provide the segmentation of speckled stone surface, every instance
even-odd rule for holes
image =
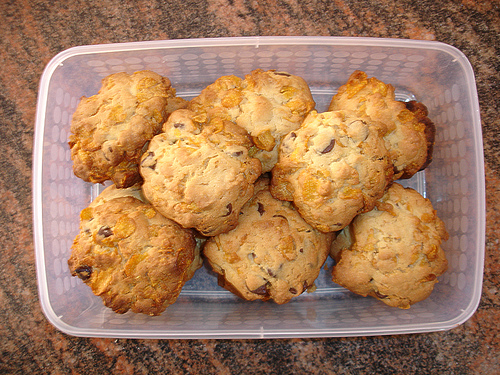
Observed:
[[[500,281],[500,122],[499,118],[500,46],[500,5],[498,1],[475,1],[401,0],[395,3],[389,0],[331,1],[268,0],[264,1],[229,0],[197,1],[189,0],[157,1],[151,0],[89,1],[5,0],[0,3],[0,302],[0,373],[5,374],[216,374],[375,374],[500,374],[500,297],[499,293]],[[185,38],[242,36],[254,35],[364,36],[436,40],[456,46],[468,57],[475,71],[480,102],[485,151],[487,212],[486,251],[482,299],[477,312],[464,324],[449,331],[396,336],[310,339],[248,340],[141,340],[82,338],[68,336],[55,329],[43,316],[38,297],[33,240],[31,178],[34,125],[39,79],[46,64],[59,52],[73,46],[103,43]]]

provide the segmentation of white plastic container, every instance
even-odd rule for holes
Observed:
[[[330,37],[250,37],[234,38],[175,40],[75,47],[62,52],[53,58],[47,66],[40,81],[33,161],[34,236],[40,301],[46,317],[58,329],[70,335],[123,338],[254,338],[321,337],[395,334],[446,330],[462,324],[476,311],[481,295],[485,231],[485,197],[482,137],[474,75],[468,59],[456,48],[437,42],[385,39]],[[255,68],[283,70],[303,77],[310,86],[319,111],[325,110],[332,96],[354,70],[359,69],[396,87],[398,99],[416,99],[426,104],[437,127],[436,143],[433,164],[405,183],[430,198],[450,233],[450,238],[443,246],[449,261],[449,269],[442,277],[430,297],[406,310],[389,307],[373,298],[357,296],[330,281],[330,270],[323,270],[317,281],[315,293],[306,293],[281,306],[271,302],[245,302],[219,287],[215,276],[203,267],[186,286],[177,301],[158,317],[129,313],[120,316],[104,306],[100,298],[93,295],[89,287],[70,275],[67,264],[72,242],[78,232],[80,211],[88,205],[101,188],[84,182],[74,176],[67,141],[71,118],[80,97],[96,94],[104,76],[120,71],[132,72],[146,68],[169,77],[180,96],[189,99],[222,75],[234,74],[242,77]]]

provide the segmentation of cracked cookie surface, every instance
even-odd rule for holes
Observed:
[[[150,315],[159,315],[171,304],[175,302],[183,286],[201,265],[201,260],[193,233],[161,215],[145,200],[138,185],[123,189],[118,189],[113,185],[107,188],[86,208],[80,214],[80,231],[74,241],[68,265],[73,276],[77,276],[92,289],[93,294],[101,297],[105,305],[118,313],[124,313],[129,310]]]
[[[261,165],[259,160],[250,156],[248,151],[252,146],[247,131],[229,121],[215,118],[208,122],[199,119],[198,114],[186,109],[182,109],[174,112],[164,126],[164,132],[154,137],[142,159],[140,171],[144,179],[143,190],[146,197],[162,214],[187,228],[195,228],[206,236],[212,236],[230,230],[237,225],[240,208],[253,196],[253,185],[261,173]]]
[[[385,139],[391,156],[391,160],[394,166],[394,179],[409,178],[429,164],[432,156],[432,149],[429,145],[434,143],[434,129],[433,124],[426,121],[420,121],[418,116],[402,102],[395,99],[395,91],[394,87],[375,78],[368,78],[367,74],[361,71],[355,71],[349,78],[347,82],[339,88],[338,93],[333,97],[329,106],[329,111],[342,110],[354,111],[357,115],[370,117],[374,122],[378,124]]]
[[[270,195],[268,178],[263,177],[257,180],[254,197],[242,208],[238,226],[229,232],[210,238],[205,245],[203,252],[213,269],[219,276],[219,284],[245,300],[273,300],[280,305],[288,302],[313,286],[328,255],[333,234],[325,234],[314,229],[303,220],[290,202],[276,200]]]
[[[248,131],[255,145],[253,152],[255,157],[261,161],[263,172],[269,172],[277,161],[279,144],[283,136],[293,130],[298,128],[305,117],[316,106],[306,82],[300,77],[288,73],[271,70],[267,71],[256,69],[242,79],[233,75],[221,77],[202,91],[200,95],[189,102],[188,108],[209,118],[218,117],[232,121]]]
[[[272,172],[271,192],[276,199],[293,201],[302,216],[307,222],[323,232],[337,231],[347,226],[358,213],[369,211],[374,207],[375,201],[381,197],[392,178],[393,171],[384,141],[378,129],[369,118],[356,116],[353,112],[341,111],[318,113],[313,111],[306,118],[300,128],[290,133],[283,139],[280,149],[278,162]]]
[[[187,102],[177,96],[168,79],[150,71],[140,71],[129,75],[123,72],[110,75],[104,78],[98,94],[82,98],[72,118],[69,142],[73,164],[73,170],[76,176],[88,182],[99,183],[110,180],[119,188],[131,186],[140,181],[138,163],[148,141],[161,131],[162,125],[170,113],[179,108],[186,106]]]
[[[405,309],[429,296],[438,280],[436,279],[447,270],[447,262],[445,254],[441,247],[442,242],[449,238],[443,222],[437,216],[430,201],[414,190],[394,183],[372,211],[357,216],[350,225],[340,232],[333,244],[331,254],[336,261],[332,274],[333,281],[359,295],[375,297],[388,305]]]

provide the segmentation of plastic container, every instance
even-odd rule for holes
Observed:
[[[70,335],[123,338],[254,338],[321,337],[395,334],[445,330],[458,326],[474,313],[480,300],[484,257],[485,222],[485,194],[482,137],[474,75],[467,58],[455,48],[438,42],[386,39],[330,37],[249,37],[234,38],[175,40],[75,47],[62,52],[50,61],[41,77],[37,111],[33,162],[34,236],[40,301],[46,317],[58,329]],[[89,204],[102,188],[83,182],[74,176],[67,139],[72,115],[82,94],[90,97],[98,91],[103,77],[114,72],[149,69],[170,78],[179,95],[188,99],[222,75],[235,74],[242,77],[255,68],[284,70],[303,77],[310,86],[319,111],[325,110],[333,94],[355,69],[360,69],[396,87],[399,100],[416,99],[426,104],[437,127],[434,161],[424,172],[420,172],[404,184],[415,188],[431,200],[450,233],[450,238],[443,246],[449,261],[449,269],[442,277],[430,297],[406,310],[389,307],[373,298],[357,296],[330,281],[330,269],[322,271],[316,283],[318,289],[313,293],[306,293],[281,306],[271,302],[245,302],[219,287],[215,276],[203,267],[186,286],[177,301],[158,317],[129,313],[120,316],[104,306],[100,298],[93,295],[89,287],[70,275],[67,264],[71,245],[79,226],[79,212]]]

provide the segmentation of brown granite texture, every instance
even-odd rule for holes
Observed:
[[[0,374],[182,374],[366,374],[500,374],[500,248],[500,122],[499,118],[500,48],[500,5],[499,1],[379,0],[304,0],[218,0],[206,1],[184,0],[99,0],[2,0],[0,4],[0,334]],[[246,36],[252,35],[364,36],[436,40],[453,45],[465,53],[475,70],[480,101],[485,150],[487,211],[486,257],[482,298],[477,313],[463,325],[446,332],[378,337],[263,340],[142,340],[79,338],[67,336],[54,328],[43,315],[38,299],[33,242],[31,176],[34,123],[39,80],[45,66],[55,54],[70,47],[89,44],[184,38]]]

